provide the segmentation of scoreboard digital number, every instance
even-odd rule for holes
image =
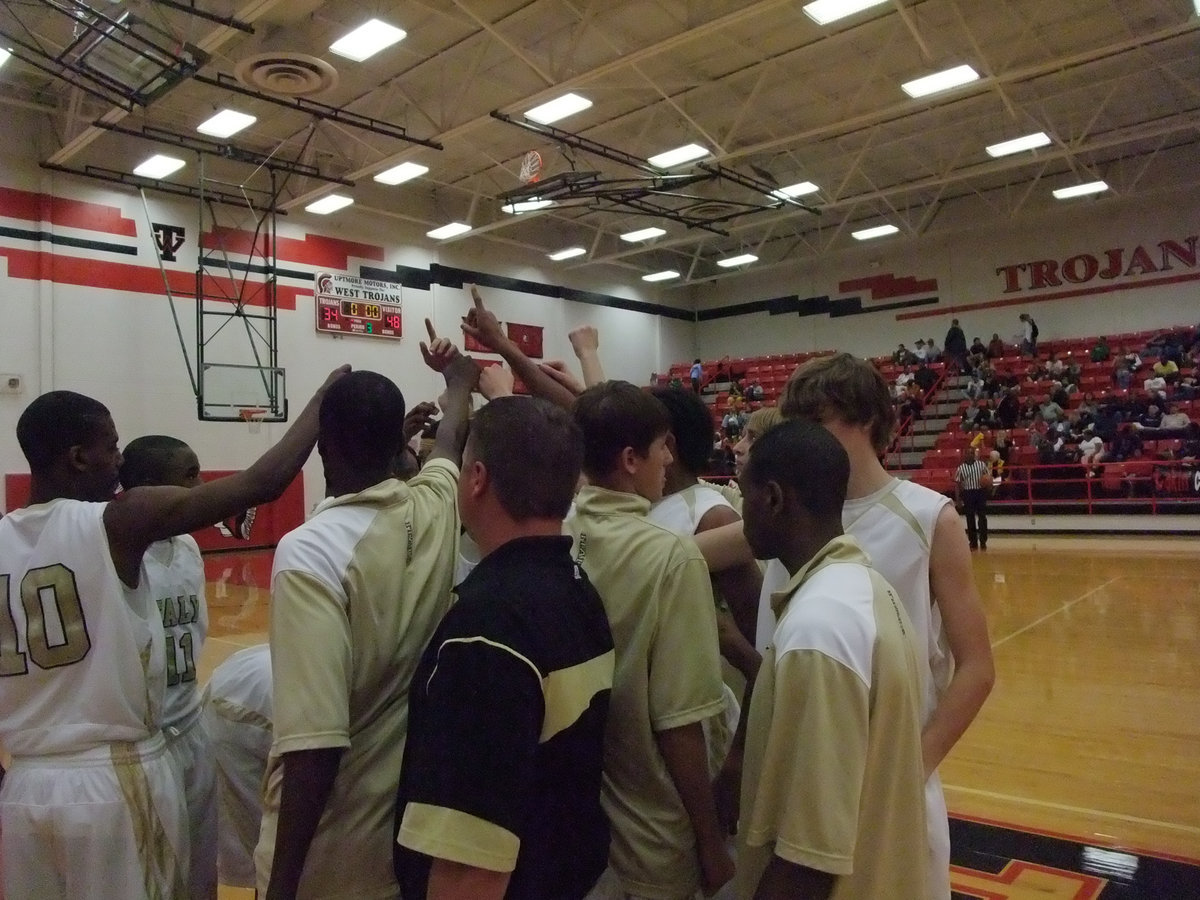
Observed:
[[[320,332],[399,340],[402,336],[402,311],[400,285],[352,276],[321,273],[316,276],[316,330]]]

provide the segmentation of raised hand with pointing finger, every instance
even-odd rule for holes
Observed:
[[[575,395],[528,358],[524,353],[504,332],[496,315],[486,308],[482,298],[476,287],[470,287],[473,305],[461,326],[464,333],[501,355],[511,368],[513,373],[533,394],[547,399],[562,407],[569,409],[574,402]]]

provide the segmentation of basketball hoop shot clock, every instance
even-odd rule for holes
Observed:
[[[402,336],[402,309],[401,286],[393,283],[338,274],[318,273],[315,278],[315,291],[316,331],[329,333],[399,340]]]

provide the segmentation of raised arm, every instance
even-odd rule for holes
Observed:
[[[472,286],[471,293],[474,304],[462,326],[463,331],[503,357],[514,373],[529,389],[534,395],[543,397],[564,408],[571,409],[575,398],[573,394],[544,372],[531,360],[506,336],[496,316],[486,308],[476,287]]]
[[[598,351],[599,345],[598,330],[593,326],[587,325],[573,330],[569,333],[568,337],[576,355],[580,362],[586,387],[591,387],[606,380],[602,365],[599,359]]]
[[[431,343],[421,342],[420,348],[426,364],[445,378],[447,386],[443,408],[443,414],[429,459],[445,458],[461,466],[462,454],[466,442],[470,408],[470,396],[479,380],[479,368],[471,358],[460,353],[457,347],[447,339],[438,337],[430,320],[426,318],[425,322]]]
[[[938,605],[954,662],[953,676],[923,730],[922,747],[926,776],[933,772],[972,722],[991,691],[996,676],[985,614],[974,579],[969,548],[961,521],[953,508],[948,506],[940,513],[935,527],[932,547],[930,578],[934,601]]]
[[[136,585],[142,557],[147,547],[159,540],[193,531],[279,497],[300,471],[317,440],[320,404],[328,387],[350,369],[343,365],[329,375],[282,438],[245,470],[189,489],[170,486],[138,487],[123,493],[107,504],[104,521],[110,544],[110,551],[119,576],[128,586]]]

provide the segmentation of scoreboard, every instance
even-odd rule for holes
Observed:
[[[321,332],[399,340],[402,336],[402,301],[400,284],[331,273],[317,273],[315,280],[316,331]]]

